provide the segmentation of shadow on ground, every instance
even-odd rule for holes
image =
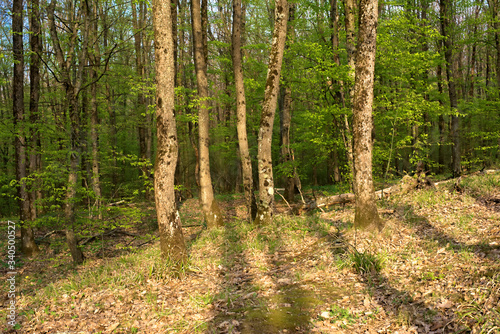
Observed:
[[[307,284],[296,277],[293,266],[294,259],[289,259],[280,251],[283,243],[277,232],[250,226],[247,236],[252,235],[252,241],[248,240],[229,224],[224,231],[224,244],[221,254],[223,261],[220,272],[222,279],[219,291],[219,297],[213,303],[215,313],[213,319],[209,324],[207,333],[238,333],[247,334],[260,333],[264,334],[291,333],[310,333],[312,325],[311,321],[315,307],[324,303],[324,295],[332,294],[327,287],[316,285]],[[257,262],[248,258],[249,247],[265,247],[265,257],[259,257]],[[249,241],[255,245],[249,246]]]

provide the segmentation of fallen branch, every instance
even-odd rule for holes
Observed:
[[[457,178],[447,180],[434,183],[429,178],[422,174],[416,178],[408,175],[404,176],[400,182],[401,183],[395,185],[381,190],[375,191],[375,195],[376,199],[382,199],[399,192],[405,193],[413,189],[432,188],[436,187],[440,185],[452,182],[458,182],[464,177],[482,174],[494,174],[500,172],[500,170],[486,170],[484,171],[475,173]],[[292,212],[297,215],[316,209],[321,209],[321,207],[340,204],[353,203],[355,202],[355,195],[352,193],[348,193],[344,194],[317,198],[304,204],[293,205]]]
[[[102,238],[102,237],[111,235],[116,233],[117,234],[122,234],[128,236],[134,237],[135,238],[139,237],[138,235],[127,232],[117,228],[114,229],[101,233],[93,235],[84,240],[79,242],[80,245],[85,245],[93,241],[98,238]]]

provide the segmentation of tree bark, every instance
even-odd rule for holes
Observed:
[[[444,49],[446,64],[446,73],[448,81],[448,90],[450,102],[450,106],[452,110],[451,121],[451,134],[453,143],[452,152],[452,170],[455,177],[461,175],[461,152],[459,130],[459,119],[456,114],[458,106],[458,101],[455,82],[455,77],[453,69],[453,38],[451,34],[451,18],[452,14],[451,7],[451,2],[448,0],[440,0],[439,4],[440,6],[440,17],[443,39],[444,37]]]
[[[94,0],[92,10],[92,17],[91,32],[94,46],[94,50],[89,54],[94,54],[91,58],[92,66],[90,73],[91,87],[90,85],[91,99],[91,127],[90,131],[91,143],[91,154],[92,158],[91,167],[92,171],[91,176],[91,183],[95,198],[95,205],[98,218],[102,220],[101,203],[101,196],[100,171],[99,148],[99,136],[98,132],[99,122],[98,112],[97,91],[98,67],[101,60],[98,38],[98,0]]]
[[[355,59],[356,55],[355,34],[355,0],[344,0],[345,12],[345,18],[346,40],[346,44],[348,63],[352,70],[351,75],[352,79],[354,79],[355,69],[356,63]]]
[[[252,208],[256,206],[251,204],[255,202],[251,160],[247,136],[246,117],[246,103],[242,64],[241,21],[242,23],[242,5],[241,0],[233,0],[233,19],[232,42],[232,55],[235,83],[236,94],[237,130],[240,158],[244,192],[247,210],[247,219],[252,221],[255,217],[257,212],[252,212]]]
[[[174,113],[174,101],[175,95],[174,90],[175,74],[173,48],[172,15],[171,0],[153,0],[154,36],[155,40],[156,95],[157,134],[158,146],[155,167],[155,176],[154,180],[155,198],[160,237],[160,247],[163,256],[177,262],[183,262],[187,259],[187,255],[180,218],[176,205],[174,190],[175,180],[175,172],[178,156],[178,143],[176,125]]]
[[[356,206],[355,211],[355,226],[362,228],[376,228],[380,231],[383,227],[384,223],[378,214],[374,194],[372,175],[372,114],[374,75],[376,48],[376,34],[378,14],[378,0],[360,0],[360,23],[356,61],[356,71],[354,91],[353,108],[354,157]]]
[[[275,16],[273,37],[269,60],[266,82],[265,95],[262,107],[262,112],[258,140],[258,165],[259,187],[259,201],[258,212],[254,222],[257,224],[267,224],[272,223],[274,199],[274,183],[272,165],[272,153],[271,155],[272,134],[275,112],[279,90],[279,83],[286,38],[288,15],[289,8],[287,0],[275,0]]]
[[[350,77],[354,82],[355,76],[355,69],[356,63],[355,59],[356,55],[355,34],[355,0],[344,0],[345,14],[346,45],[347,53],[347,61],[350,68]],[[352,133],[350,128],[348,115],[344,113],[344,131],[342,132],[344,144],[346,149],[346,155],[349,168],[354,180],[355,175],[353,152]],[[331,33],[338,35],[338,22],[336,25],[337,17],[337,8],[335,0],[331,0],[331,16],[333,32]],[[343,85],[343,90],[341,93],[341,102],[344,109],[346,105],[345,99],[346,95],[352,98],[353,90],[350,90],[347,85]],[[334,55],[334,59],[340,66],[340,59],[338,55],[338,50],[339,42],[338,38],[332,38],[332,44]],[[351,182],[353,189],[355,186],[355,182]]]
[[[220,209],[214,197],[210,171],[209,144],[209,115],[207,67],[204,48],[205,44],[203,40],[202,18],[201,15],[200,0],[192,0],[191,3],[193,36],[193,41],[196,75],[197,79],[198,97],[199,108],[198,115],[200,171],[200,197],[202,204],[205,219],[208,228],[211,228],[223,225],[222,217]]]
[[[143,93],[145,81],[145,72],[144,65],[145,57],[143,31],[144,27],[143,14],[144,10],[142,4],[139,4],[139,12],[137,11],[136,4],[133,0],[132,3],[132,19],[134,31],[134,44],[136,59],[136,74],[139,81],[139,86],[136,104],[136,108],[138,115],[139,156],[142,175],[145,180],[150,178],[150,170],[148,164],[151,160],[151,146],[150,139],[151,135],[149,115],[146,100],[147,100]],[[147,188],[145,190],[145,197],[148,201],[152,196]]]
[[[489,7],[492,12],[495,41],[495,46],[497,55],[496,60],[496,75],[498,91],[500,97],[500,15],[499,0],[488,0]]]
[[[32,256],[39,252],[39,250],[35,242],[33,229],[28,224],[31,218],[30,197],[26,187],[27,167],[27,155],[26,151],[27,145],[27,140],[24,131],[24,122],[25,118],[24,111],[24,61],[23,38],[23,0],[13,0],[12,13],[13,55],[14,59],[13,74],[13,110],[15,134],[16,178],[18,182],[19,214],[22,245],[21,243],[22,252],[28,256]]]
[[[284,196],[287,201],[292,202],[295,196],[295,188],[299,186],[301,182],[297,182],[298,178],[298,174],[292,158],[293,156],[290,147],[290,134],[291,120],[292,98],[291,93],[292,93],[289,81],[284,77],[284,83],[281,88],[282,104],[280,111],[280,119],[281,155],[281,163],[285,164],[285,166],[293,168],[285,176],[285,187]],[[295,2],[289,5],[289,15],[287,27],[287,38],[288,44],[285,45],[285,52],[288,48],[288,46],[294,42],[294,29],[292,24],[295,14]]]
[[[34,189],[29,192],[30,200],[30,221],[34,221],[37,217],[36,199],[41,199],[41,187],[40,180],[36,174],[41,170],[41,142],[39,132],[40,120],[39,109],[40,87],[40,56],[42,53],[42,47],[40,35],[41,30],[39,4],[39,0],[31,0],[30,25],[31,32],[30,37],[31,54],[30,57],[30,118],[31,127],[30,132],[30,138],[31,150],[29,158],[29,169],[30,173],[34,179]]]

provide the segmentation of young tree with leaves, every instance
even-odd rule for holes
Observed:
[[[56,4],[53,0],[47,8],[51,41],[55,52],[57,64],[59,68],[59,77],[56,79],[63,84],[65,91],[65,98],[64,103],[69,115],[70,129],[69,148],[69,170],[64,207],[64,211],[66,222],[65,232],[68,246],[74,262],[78,264],[83,263],[84,259],[84,255],[78,245],[77,237],[74,230],[74,226],[76,222],[76,199],[78,183],[78,169],[81,157],[81,139],[80,134],[81,130],[80,125],[81,121],[78,97],[81,91],[83,83],[84,67],[86,63],[88,47],[89,27],[88,7],[81,3],[79,10],[79,14],[83,22],[75,20],[71,22],[70,46],[65,56],[59,37],[55,20],[55,8]],[[78,32],[83,32],[81,48],[77,48]],[[78,58],[78,66],[72,61],[74,58]]]

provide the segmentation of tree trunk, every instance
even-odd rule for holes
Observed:
[[[247,209],[247,219],[251,220],[255,218],[257,212],[252,212],[252,207],[256,206],[251,204],[255,201],[252,172],[252,167],[248,144],[246,122],[246,102],[243,75],[242,62],[241,24],[242,16],[241,0],[233,0],[233,20],[232,43],[232,56],[234,72],[236,96],[237,122],[237,129],[239,149],[244,192]]]
[[[351,68],[352,72],[351,73],[351,78],[354,79],[355,69],[356,63],[355,59],[356,55],[355,34],[355,0],[344,0],[345,12],[345,18],[346,40],[346,46],[347,52],[348,64]]]
[[[27,144],[26,136],[24,134],[24,76],[23,24],[23,0],[13,0],[12,13],[13,55],[14,59],[13,76],[13,110],[15,134],[16,178],[18,182],[19,214],[22,244],[22,252],[27,256],[32,256],[39,252],[39,250],[35,242],[33,229],[27,224],[31,218],[30,199],[26,186],[27,168],[27,156],[26,152]]]
[[[95,207],[97,211],[97,215],[99,219],[102,219],[101,205],[101,187],[100,180],[99,141],[98,127],[99,127],[97,92],[97,84],[98,74],[97,69],[101,60],[98,39],[98,0],[95,0],[93,4],[93,11],[92,15],[93,21],[91,25],[91,31],[94,47],[93,57],[91,57],[92,67],[90,73],[90,79],[92,83],[90,87],[91,95],[91,128],[90,132],[91,142],[91,152],[92,160],[91,167],[92,171],[91,176],[91,183],[95,198]]]
[[[495,46],[497,55],[496,60],[496,68],[497,90],[500,97],[500,15],[499,0],[488,0],[489,6],[492,12],[493,23],[495,42]]]
[[[298,177],[294,163],[292,159],[292,153],[290,147],[290,134],[291,118],[292,100],[290,82],[284,78],[284,83],[281,88],[282,104],[280,110],[280,120],[281,158],[281,163],[287,166],[287,173],[284,178],[285,180],[285,186],[284,197],[289,202],[293,202],[295,195],[295,189],[298,185],[296,181]],[[293,2],[289,7],[289,15],[287,29],[287,38],[288,44],[285,45],[285,52],[288,48],[288,46],[294,42],[294,29],[292,23],[294,19],[295,5]],[[288,170],[291,166],[292,170]]]
[[[138,115],[139,156],[142,176],[145,181],[150,175],[149,164],[147,163],[151,161],[150,150],[150,143],[148,143],[148,134],[150,137],[150,127],[146,99],[143,92],[144,87],[141,86],[145,84],[144,54],[143,31],[144,25],[142,12],[143,8],[142,4],[139,4],[139,13],[137,12],[136,3],[132,1],[132,19],[134,31],[134,44],[136,59],[136,74],[140,84],[136,102],[136,108]],[[147,188],[145,191],[145,197],[148,201],[152,196]]]
[[[41,30],[39,4],[39,0],[31,0],[30,27],[31,25],[30,43],[31,47],[30,66],[30,121],[31,125],[30,136],[31,149],[30,158],[30,165],[29,169],[32,176],[34,175],[34,189],[30,193],[30,209],[31,213],[30,220],[34,221],[37,217],[36,199],[41,199],[41,179],[35,174],[41,170],[41,141],[38,129],[40,125],[39,105],[40,91],[40,56],[42,53],[42,47],[40,35]]]
[[[208,228],[211,228],[224,225],[223,223],[220,209],[214,197],[210,171],[209,144],[209,115],[207,67],[204,48],[205,44],[203,40],[202,18],[201,15],[200,0],[192,0],[191,5],[192,17],[193,39],[194,53],[198,92],[199,114],[198,113],[199,135],[200,181],[200,194],[204,215]]]
[[[356,54],[355,37],[355,0],[344,0],[345,12],[346,47],[347,51],[347,61],[350,68],[350,77],[354,82],[356,60],[355,59]],[[354,166],[352,135],[348,115],[344,113],[344,130],[342,133],[344,143],[346,150],[346,155],[349,168],[353,179],[355,171]],[[331,0],[331,11],[330,18],[332,22],[332,34],[338,35],[337,5],[335,0]],[[332,37],[332,44],[334,55],[334,61],[336,61],[337,65],[340,65],[340,59],[338,54],[339,40],[340,39]],[[342,105],[345,109],[346,104],[345,99],[346,95],[352,97],[353,90],[349,90],[346,85],[342,85],[343,86],[340,97]],[[354,187],[355,183],[351,182],[352,186]]]
[[[160,235],[160,246],[162,255],[176,262],[183,262],[187,259],[187,255],[180,218],[176,205],[174,190],[175,180],[175,172],[178,156],[178,143],[174,110],[174,101],[175,95],[174,91],[175,73],[173,52],[172,11],[170,0],[154,0],[153,5],[154,30],[155,42],[156,93],[157,139],[158,140],[154,182],[156,209]]]
[[[255,220],[255,224],[267,224],[272,222],[274,198],[274,183],[272,165],[272,153],[271,155],[272,134],[275,112],[279,90],[279,83],[286,38],[288,15],[289,8],[287,0],[275,0],[275,14],[274,29],[267,74],[264,100],[262,106],[262,112],[258,140],[258,165],[259,187],[259,206],[257,216]]]
[[[372,114],[375,59],[376,49],[376,35],[378,12],[377,0],[360,0],[360,25],[358,39],[358,45],[356,61],[356,70],[353,105],[353,115],[354,155],[356,207],[355,212],[355,226],[363,228],[376,228],[382,230],[384,223],[378,214],[374,194],[372,175]]]
[[[446,64],[446,71],[448,82],[450,105],[452,110],[451,121],[451,134],[453,143],[452,152],[452,170],[455,177],[459,176],[461,173],[461,152],[459,132],[459,118],[455,114],[457,111],[458,103],[453,66],[453,38],[451,34],[452,27],[451,26],[451,19],[452,13],[451,2],[448,0],[440,0],[439,4],[440,6],[440,17],[443,39],[444,37],[444,49]]]

